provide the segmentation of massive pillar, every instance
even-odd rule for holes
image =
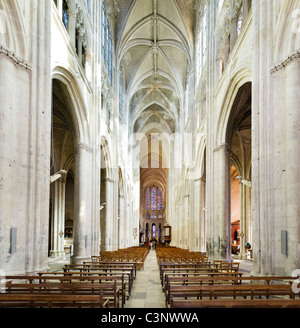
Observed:
[[[51,83],[50,60],[50,32],[51,2],[32,0],[26,13],[19,9],[19,3],[12,1],[1,1],[1,13],[9,18],[4,21],[4,36],[0,42],[0,97],[1,101],[0,112],[0,203],[0,262],[1,268],[7,274],[30,273],[47,269],[48,265],[48,239],[50,148],[51,130]]]
[[[300,147],[299,143],[300,137],[300,112],[299,108],[300,100],[300,56],[299,56],[286,67],[286,109],[285,116],[286,120],[285,125],[286,135],[285,144],[286,148],[285,159],[286,191],[285,190],[286,213],[286,227],[288,240],[287,245],[287,259],[286,274],[291,274],[293,270],[298,269],[300,265],[299,250],[300,252],[300,222],[299,220],[300,214]]]
[[[272,112],[272,103],[269,93],[272,88],[272,83],[268,69],[271,67],[271,52],[273,47],[272,40],[272,19],[270,14],[272,11],[272,1],[263,0],[259,2],[253,0],[253,18],[254,40],[254,51],[253,64],[255,68],[253,75],[253,86],[252,93],[253,97],[252,114],[252,162],[253,168],[252,172],[253,192],[253,200],[252,198],[253,211],[253,274],[256,275],[260,274],[265,275],[270,274],[270,264],[272,260],[273,250],[270,241],[272,238],[272,226],[274,219],[269,216],[270,205],[270,195],[271,191],[268,184],[271,179],[272,170],[272,163],[269,159],[271,144],[271,140],[268,134],[273,130],[270,125]]]
[[[75,263],[80,263],[90,258],[93,254],[91,254],[91,247],[93,242],[92,225],[92,175],[89,173],[92,172],[92,160],[93,154],[92,149],[83,144],[79,144],[76,156],[75,190],[75,210],[74,233],[74,251],[72,261]]]
[[[213,213],[213,218],[210,222],[210,228],[207,232],[207,252],[210,258],[224,260],[230,260],[230,226],[229,224],[230,220],[229,216],[230,210],[230,199],[229,195],[230,185],[230,177],[229,170],[230,164],[229,147],[225,144],[214,150],[213,156],[214,160],[212,185],[213,183],[214,189],[210,188],[210,192],[214,191],[212,208],[208,209]]]

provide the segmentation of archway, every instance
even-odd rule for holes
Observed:
[[[66,251],[70,255],[73,244],[74,210],[75,212],[74,193],[74,148],[76,137],[75,127],[73,121],[72,114],[74,110],[71,98],[66,86],[59,80],[53,78],[52,99],[53,106],[52,111],[52,123],[51,164],[50,175],[52,178],[50,188],[49,235],[48,248],[50,257],[63,257],[65,254],[65,245]]]
[[[252,234],[251,211],[251,190],[252,186],[251,179],[251,165],[252,159],[251,151],[252,147],[251,136],[251,117],[252,95],[252,85],[250,82],[245,84],[240,88],[233,104],[227,128],[227,143],[230,149],[231,171],[229,176],[231,176],[230,183],[230,213],[229,217],[230,223],[229,225],[230,229],[232,253],[239,255],[239,258],[244,259],[251,256],[252,250]]]

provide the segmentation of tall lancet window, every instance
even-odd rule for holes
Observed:
[[[102,11],[101,18],[102,22],[101,29],[101,50],[102,58],[106,68],[107,74],[108,77],[111,85],[112,85],[113,75],[113,41],[112,28],[106,12],[104,4],[102,4]]]
[[[152,187],[147,187],[144,191],[144,205],[143,203],[144,211],[144,218],[147,220],[159,220],[163,219],[164,215],[164,195],[162,190],[158,187],[154,185],[150,186]]]
[[[162,193],[159,187],[157,190],[157,210],[162,210],[163,206]]]
[[[151,210],[156,210],[157,208],[157,204],[156,204],[157,202],[156,189],[153,185],[153,187],[151,191]]]
[[[66,29],[67,30],[68,30],[69,20],[69,9],[68,4],[66,0],[63,0],[63,10],[62,17],[63,23]]]
[[[144,206],[146,210],[150,210],[150,197],[151,199],[150,193],[150,189],[149,187],[146,191],[145,196],[145,206]]]

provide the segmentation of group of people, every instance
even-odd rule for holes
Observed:
[[[156,245],[157,243],[156,239],[152,239],[150,240],[149,240],[148,244],[149,250],[152,249],[156,249]]]

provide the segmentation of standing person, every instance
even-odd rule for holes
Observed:
[[[149,249],[150,251],[151,247],[150,241],[148,243]]]

